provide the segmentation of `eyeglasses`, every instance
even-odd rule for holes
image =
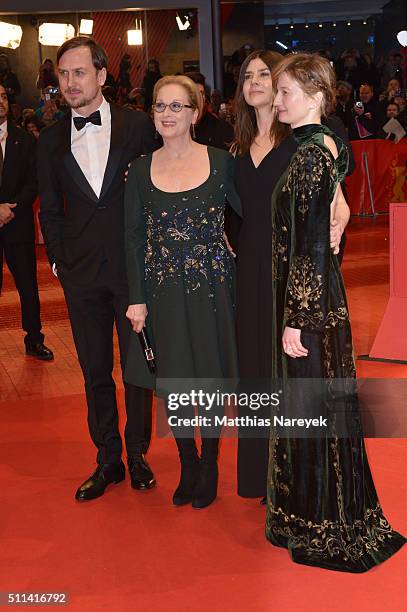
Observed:
[[[177,113],[181,111],[184,107],[193,109],[194,107],[191,105],[185,104],[175,101],[174,101],[169,104],[166,104],[162,102],[159,102],[152,105],[153,110],[158,113],[160,113],[164,112],[167,107],[169,107],[171,111]]]

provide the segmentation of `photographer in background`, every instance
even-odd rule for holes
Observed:
[[[28,115],[24,118],[23,129],[32,135],[37,141],[41,131],[45,126],[39,117],[33,113],[34,114]]]
[[[8,101],[11,107],[16,102],[16,98],[21,92],[21,87],[17,75],[11,71],[8,56],[4,53],[0,53],[0,83],[5,89],[8,96]]]
[[[353,118],[349,126],[349,136],[350,140],[358,140],[368,138],[374,136],[379,129],[382,116],[379,102],[375,99],[373,87],[369,84],[365,83],[360,86],[359,93],[359,100],[354,104],[353,111]]]
[[[58,80],[57,76],[55,72],[54,65],[51,59],[47,59],[39,66],[39,72],[36,83],[36,87],[41,90],[44,90],[49,87],[54,88],[58,88]]]
[[[395,143],[397,143],[406,136],[406,127],[405,120],[400,114],[400,110],[397,103],[393,102],[390,102],[387,107],[386,112],[386,117],[381,128],[377,133],[375,137],[389,140]]]
[[[153,93],[154,87],[156,83],[162,76],[160,70],[160,66],[158,61],[154,59],[150,59],[148,63],[147,69],[142,83],[142,87],[144,95],[144,111],[149,112],[151,108],[153,97]]]
[[[383,102],[386,105],[394,100],[395,96],[400,92],[401,86],[399,79],[395,78],[389,79],[389,81],[385,90],[381,93],[379,98],[379,102]]]
[[[215,115],[212,111],[208,103],[206,92],[206,87],[205,76],[198,72],[190,72],[186,74],[197,86],[203,101],[203,105],[202,112],[195,126],[194,130],[195,134],[194,138],[196,142],[204,145],[208,145],[225,150],[229,150],[231,144],[234,139],[234,130],[232,125],[219,116]]]
[[[385,64],[382,69],[381,80],[383,89],[390,80],[394,79],[398,80],[402,88],[407,85],[404,81],[403,74],[403,59],[400,53],[396,52],[390,54]]]
[[[119,75],[117,83],[120,91],[118,96],[126,100],[128,95],[132,89],[130,74],[131,66],[131,60],[130,55],[126,53],[122,57],[119,68]]]
[[[336,90],[336,107],[335,114],[341,119],[347,130],[349,130],[350,125],[353,120],[353,112],[354,102],[352,94],[353,92],[353,87],[349,82],[345,81],[337,81]]]
[[[63,117],[65,113],[60,109],[58,104],[59,100],[59,89],[49,86],[43,92],[39,107],[35,110],[35,114],[42,122],[46,127],[54,123]]]

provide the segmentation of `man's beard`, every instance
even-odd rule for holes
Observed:
[[[75,109],[86,107],[89,105],[95,100],[99,93],[99,90],[96,90],[95,94],[92,97],[88,98],[83,97],[81,98],[76,99],[71,102],[68,99],[68,98],[64,96],[65,99],[70,108]]]

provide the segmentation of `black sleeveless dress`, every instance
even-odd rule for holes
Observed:
[[[272,324],[272,297],[271,274],[272,249],[271,198],[275,185],[288,166],[292,156],[296,153],[297,143],[292,137],[288,137],[279,146],[268,153],[257,168],[253,162],[250,153],[236,157],[235,176],[235,185],[242,204],[243,218],[236,243],[237,247],[237,334],[240,377],[242,382],[241,390],[265,391],[271,378]],[[263,437],[247,437],[256,435],[256,430],[249,432],[247,427],[239,431],[238,456],[238,494],[244,497],[262,497],[266,495],[269,438],[266,430]]]

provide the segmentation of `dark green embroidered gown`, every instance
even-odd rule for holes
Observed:
[[[336,256],[332,254],[329,241],[330,207],[337,185],[347,172],[347,154],[345,146],[325,126],[308,125],[294,129],[294,136],[300,144],[287,170],[282,176],[272,195],[273,243],[273,378],[287,382],[291,379],[355,379],[355,374],[350,323],[344,287]],[[363,572],[387,559],[405,543],[405,538],[393,530],[384,516],[377,497],[361,435],[339,436],[331,433],[319,439],[285,438],[272,434],[270,442],[266,536],[274,545],[289,548],[293,562],[345,572]],[[282,334],[285,326],[301,329],[301,341],[309,350],[308,357],[292,359],[282,351]],[[345,415],[355,422],[360,418],[356,395],[351,395],[342,405]],[[324,133],[335,138],[339,153],[336,161],[324,143]]]
[[[141,157],[132,164],[129,172],[125,197],[125,224],[127,271],[131,304],[147,303],[148,312],[146,324],[154,349],[157,367],[157,377],[167,379],[234,378],[238,375],[235,330],[235,264],[223,238],[225,205],[227,200],[240,215],[240,201],[234,189],[234,157],[225,151],[208,146],[210,174],[207,180],[197,188],[177,193],[164,192],[153,185],[150,175],[152,155]],[[156,381],[147,368],[136,332],[131,339],[124,377],[127,382],[142,387],[155,388]]]

